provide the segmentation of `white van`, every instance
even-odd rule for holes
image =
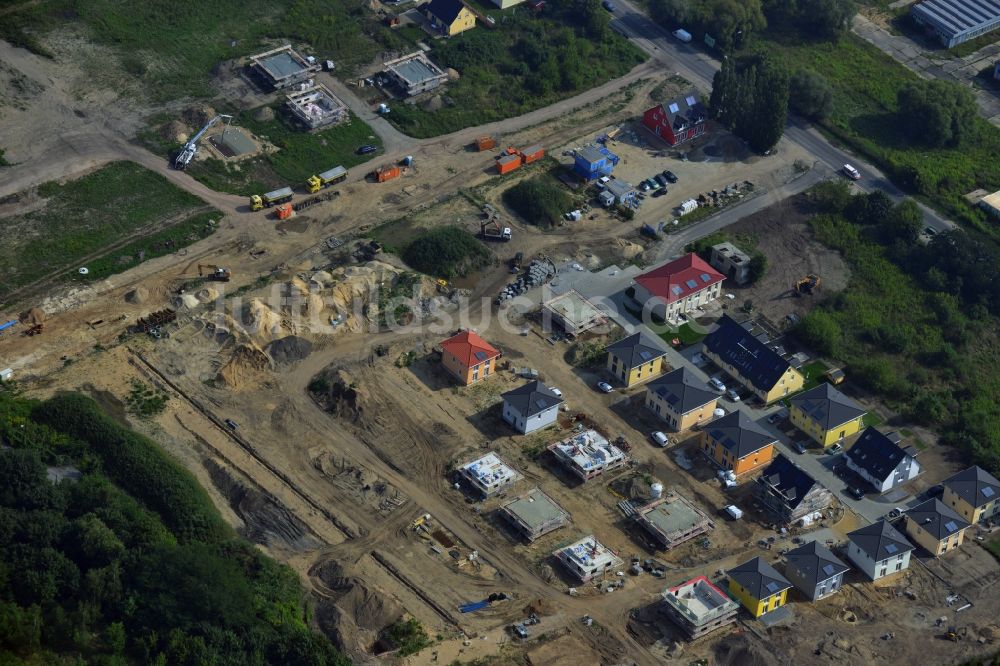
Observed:
[[[843,172],[852,180],[860,180],[861,176],[860,172],[856,168],[849,164],[844,164],[842,168]]]
[[[672,34],[675,38],[682,42],[686,43],[690,43],[692,40],[692,35],[687,31],[683,29],[676,29]]]

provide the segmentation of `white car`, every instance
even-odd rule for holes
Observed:
[[[559,389],[555,387],[549,387],[549,390],[553,393],[558,397],[563,397],[562,391]]]
[[[844,164],[842,168],[843,172],[852,180],[860,180],[861,176],[860,172],[856,168],[849,164]]]
[[[658,447],[666,447],[669,441],[667,436],[663,432],[659,431],[655,431],[650,434],[651,439]]]
[[[599,381],[596,386],[602,393],[610,393],[613,391],[613,387],[605,381]]]
[[[712,388],[721,393],[726,393],[726,387],[724,383],[717,377],[713,377],[708,380],[708,383]]]
[[[730,388],[726,392],[727,397],[733,402],[740,402],[740,396],[738,392],[734,389]]]

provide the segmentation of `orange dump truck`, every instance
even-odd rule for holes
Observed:
[[[522,158],[524,164],[529,164],[542,158],[545,154],[544,148],[539,144],[535,144],[520,151]]]
[[[477,138],[475,143],[478,151],[483,152],[481,151],[489,150],[495,148],[497,144],[495,139],[489,136],[484,136]]]
[[[381,183],[399,177],[401,173],[400,167],[394,165],[392,166],[383,166],[374,171],[373,174],[377,182]]]
[[[499,174],[505,174],[515,170],[521,166],[521,155],[515,155],[507,154],[497,159],[496,162],[497,170]]]

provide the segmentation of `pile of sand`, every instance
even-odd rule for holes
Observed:
[[[211,287],[205,287],[197,292],[195,295],[199,302],[204,303],[208,303],[217,299],[218,295],[217,290]]]
[[[334,281],[333,275],[326,271],[316,271],[310,278],[310,282],[321,288],[328,288]]]
[[[45,320],[46,316],[46,311],[38,307],[34,307],[22,313],[19,318],[20,323],[30,325],[42,324]]]
[[[263,378],[262,374],[272,368],[271,358],[259,347],[253,342],[242,344],[237,348],[228,362],[218,372],[217,379],[233,390],[240,390],[247,387],[257,387]]]
[[[460,73],[454,69],[450,67],[446,69],[446,73],[450,81],[456,81],[460,79]]]
[[[624,239],[618,238],[616,242],[620,249],[621,256],[625,259],[632,259],[642,253],[644,249],[641,245],[635,243]]]
[[[273,311],[259,299],[253,299],[243,308],[242,319],[247,333],[255,338],[268,341],[276,338],[283,337],[289,333],[285,326],[281,316]]]
[[[127,292],[124,297],[126,302],[133,304],[139,305],[144,303],[148,300],[149,294],[148,290],[146,288],[139,286]]]
[[[316,619],[322,631],[343,651],[355,657],[362,657],[370,651],[384,630],[402,617],[404,609],[393,597],[365,579],[364,575],[355,575],[331,560],[317,565],[310,573],[315,585],[326,592],[316,608]]]
[[[183,308],[193,309],[198,307],[201,303],[195,295],[186,293],[181,295],[176,296],[172,301],[173,306],[178,309]]]
[[[286,337],[275,340],[266,345],[265,350],[276,363],[281,364],[291,363],[305,359],[311,353],[312,347],[312,343],[304,338],[297,336],[286,336]]]
[[[187,125],[177,119],[166,124],[161,128],[160,133],[161,137],[165,140],[180,143],[186,142],[191,135],[192,129]]]

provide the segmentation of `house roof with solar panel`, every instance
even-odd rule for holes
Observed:
[[[615,355],[625,366],[628,370],[653,361],[667,353],[647,336],[640,332],[622,339],[607,346],[606,351]]]
[[[772,566],[758,556],[726,572],[728,576],[742,587],[757,600],[766,599],[792,587],[791,583]]]
[[[689,370],[684,366],[656,379],[647,385],[647,390],[665,401],[676,414],[686,414],[718,399],[718,394],[707,389],[704,382],[700,380]]]
[[[824,383],[809,390],[801,393],[790,399],[791,406],[798,409],[809,418],[820,425],[823,430],[831,430],[839,426],[854,420],[866,414],[866,410],[828,383]]]
[[[500,357],[500,352],[473,331],[465,330],[443,341],[439,345],[443,351],[450,354],[466,367],[472,367],[485,362],[492,358]]]
[[[645,288],[651,295],[659,298],[668,304],[681,300],[723,281],[725,277],[696,254],[692,253],[637,276],[634,281]]]
[[[962,471],[945,480],[942,485],[961,498],[971,506],[978,509],[1000,498],[1000,482],[988,472],[977,466],[973,466]]]
[[[704,123],[708,116],[707,109],[699,102],[697,91],[688,91],[687,93],[662,103],[661,106],[675,134],[682,132],[699,123]]]
[[[938,541],[944,540],[969,527],[970,523],[961,518],[956,512],[935,497],[922,503],[906,512],[906,523],[925,532]]]
[[[718,327],[703,340],[706,351],[719,357],[723,363],[733,367],[739,372],[741,378],[759,390],[766,392],[772,390],[791,366],[789,362],[752,334],[728,315],[723,315],[718,322]]]
[[[850,570],[849,566],[845,564],[839,559],[825,546],[816,541],[812,541],[788,552],[785,556],[789,566],[793,567],[801,574],[802,578],[800,582],[815,586]]]
[[[554,393],[540,381],[535,380],[501,395],[505,403],[519,412],[525,418],[536,415],[562,403],[563,399]]]
[[[710,438],[721,445],[738,459],[745,457],[777,441],[776,437],[754,421],[741,410],[736,410],[706,425],[705,430]]]
[[[851,532],[847,535],[848,539],[872,560],[878,562],[914,550],[914,546],[897,530],[885,520],[880,521]]]

